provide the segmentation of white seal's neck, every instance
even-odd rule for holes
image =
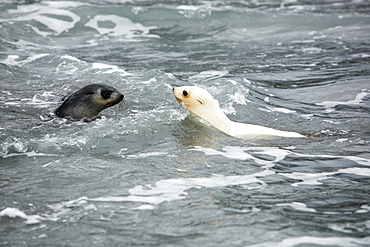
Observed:
[[[219,106],[217,101],[213,101],[211,105],[206,106],[208,107],[203,107],[192,112],[197,115],[207,122],[212,125],[216,128],[226,133],[230,133],[231,129],[230,130],[232,121],[228,118]]]

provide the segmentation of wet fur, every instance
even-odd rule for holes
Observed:
[[[118,103],[122,100],[124,96],[114,88],[110,86],[102,84],[91,84],[82,88],[74,93],[65,100],[60,107],[58,107],[55,111],[56,116],[63,118],[67,117],[74,119],[80,119],[86,117],[93,117],[98,115],[101,111]]]
[[[257,138],[270,139],[276,137],[305,137],[298,133],[294,132],[282,131],[262,126],[234,122],[227,117],[219,106],[218,101],[214,99],[210,93],[206,90],[195,86],[185,86],[183,87],[177,87],[173,89],[173,93],[176,99],[180,104],[184,104],[191,113],[203,119],[216,128],[232,136],[245,139]]]

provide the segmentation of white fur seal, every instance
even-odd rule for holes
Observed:
[[[86,117],[93,117],[98,115],[101,111],[118,103],[124,98],[124,95],[119,92],[114,88],[110,86],[102,84],[91,84],[82,88],[74,93],[65,100],[60,107],[58,107],[55,111],[56,116],[63,118],[66,117],[76,119],[80,119]]]
[[[266,127],[235,122],[231,120],[227,117],[219,106],[218,101],[214,99],[210,93],[206,90],[196,86],[184,86],[182,87],[177,87],[173,88],[173,93],[177,101],[181,104],[185,105],[189,111],[207,122],[211,125],[225,133],[231,136],[244,139],[263,138],[284,137],[305,137],[302,135],[295,132],[281,131]]]

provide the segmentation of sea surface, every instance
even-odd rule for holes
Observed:
[[[57,1],[7,0],[0,3],[0,246],[222,246],[243,247],[370,246],[370,0],[315,0],[168,1]],[[194,85],[206,88],[219,102],[220,106],[231,120],[306,134],[308,138],[284,138],[269,140],[240,140],[192,120],[172,96],[172,87]],[[72,121],[55,117],[53,112],[67,95],[91,83],[104,83],[112,86],[125,95],[123,102],[102,112],[102,116],[94,121]]]

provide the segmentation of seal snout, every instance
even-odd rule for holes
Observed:
[[[114,105],[117,104],[123,100],[124,96],[124,95],[120,93],[117,91],[118,92],[113,92],[109,98],[107,100],[106,106],[109,107]]]
[[[119,94],[118,100],[119,102],[123,100],[124,99],[124,95],[123,94]]]
[[[124,95],[120,93],[117,91],[118,92],[113,92],[110,98],[112,98],[112,100],[119,102],[122,100],[123,100],[124,96]]]
[[[179,93],[178,94],[179,88],[180,87],[174,87],[172,88],[173,94],[175,98],[178,102],[179,103],[183,102],[182,101],[180,95],[178,95]]]

